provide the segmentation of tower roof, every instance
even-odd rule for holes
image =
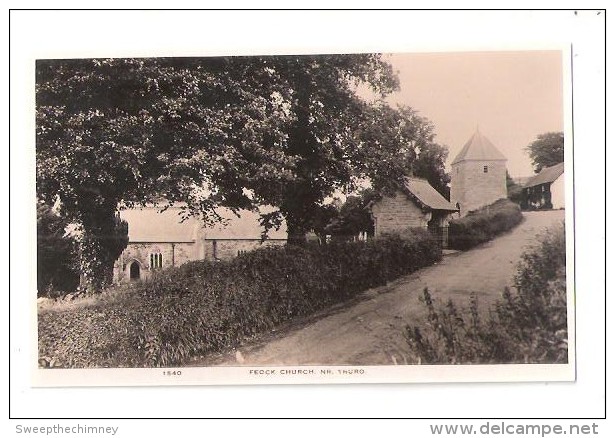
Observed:
[[[452,164],[467,160],[486,161],[505,161],[506,157],[494,146],[492,142],[480,133],[478,129],[466,143],[462,149],[452,162]]]

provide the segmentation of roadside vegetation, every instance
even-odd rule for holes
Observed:
[[[511,290],[505,289],[501,298],[485,317],[481,315],[476,296],[472,296],[467,308],[459,307],[450,300],[445,304],[439,302],[425,289],[420,300],[427,308],[428,316],[424,326],[410,325],[406,327],[406,339],[413,352],[416,363],[429,364],[553,363],[568,363],[568,339],[566,293],[566,249],[564,228],[563,224],[545,232],[539,239],[538,244],[522,256],[515,279],[515,287]]]
[[[435,263],[441,258],[441,250],[428,230],[410,229],[400,235],[392,235],[364,242],[336,242],[324,245],[312,244],[260,249],[223,262],[193,262],[161,272],[150,281],[134,286],[130,292],[123,290],[109,298],[91,299],[82,305],[47,306],[40,309],[38,322],[40,365],[44,367],[144,367],[179,365],[196,356],[237,347],[242,341],[272,329],[282,323],[349,299],[367,289],[385,284],[389,281]]]
[[[449,239],[448,244],[450,249],[466,250],[488,241],[501,234],[512,229],[520,223],[523,219],[520,207],[515,203],[507,199],[500,199],[494,203],[471,212],[463,218],[452,220],[449,225]]]

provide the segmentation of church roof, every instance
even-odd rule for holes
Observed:
[[[160,211],[159,207],[143,207],[124,210],[120,212],[120,217],[128,222],[129,243],[138,243],[157,242],[161,243],[172,242],[176,243],[193,242],[196,238],[197,233],[200,225],[197,219],[192,217],[182,222],[181,209],[177,207],[170,207],[164,211]]]
[[[537,174],[529,179],[526,183],[524,187],[530,187],[542,184],[554,182],[558,177],[564,173],[564,162],[552,166],[544,168]]]
[[[459,210],[432,187],[427,180],[414,177],[406,177],[404,186],[406,190],[418,200],[421,204],[434,210],[439,210],[455,211]]]
[[[480,133],[478,129],[466,143],[462,149],[452,162],[454,164],[465,160],[488,161],[493,161],[506,160],[506,157],[494,146],[492,142]]]
[[[225,224],[219,224],[205,229],[205,238],[210,239],[261,239],[261,234],[264,230],[259,221],[261,213],[272,212],[271,208],[263,207],[260,212],[256,212],[244,210],[240,211],[240,218],[229,210],[223,209],[217,209],[218,213],[229,223]],[[279,230],[271,229],[268,234],[269,239],[287,239],[287,231],[285,222],[283,222]]]
[[[195,242],[199,235],[207,239],[260,239],[262,230],[259,221],[259,213],[248,211],[241,211],[239,218],[228,209],[219,209],[218,212],[225,221],[225,225],[221,223],[213,226],[204,227],[203,223],[196,217],[190,217],[182,222],[182,208],[173,206],[161,212],[159,207],[147,207],[127,209],[120,212],[121,218],[127,221],[129,226],[129,243],[184,243]],[[272,229],[269,233],[269,239],[286,239],[286,229],[284,225],[277,231]]]

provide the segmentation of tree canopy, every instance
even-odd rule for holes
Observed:
[[[215,208],[254,209],[260,205],[272,205],[278,210],[263,217],[263,224],[270,228],[286,220],[290,241],[302,239],[306,231],[320,227],[327,213],[322,201],[337,190],[350,191],[361,179],[369,178],[376,189],[388,190],[412,170],[429,179],[440,191],[447,181],[443,169],[444,150],[433,143],[433,127],[409,108],[394,109],[381,103],[370,104],[358,97],[357,88],[361,84],[384,96],[399,87],[390,65],[378,54],[334,55],[191,58],[40,60],[36,67],[37,143],[37,195],[50,204],[59,201],[62,218],[81,225],[81,268],[90,270],[90,280],[104,278],[92,287],[97,290],[108,283],[109,268],[126,238],[114,215],[118,207],[159,202],[182,202],[188,214],[199,214],[208,224],[220,220]],[[442,168],[431,169],[429,164],[442,162]]]
[[[526,147],[526,151],[527,151],[533,164],[535,173],[539,172],[545,167],[549,167],[564,161],[564,137],[563,132],[551,132],[547,133],[541,134],[531,144]]]

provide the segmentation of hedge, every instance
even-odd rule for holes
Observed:
[[[68,310],[48,310],[39,314],[39,355],[44,366],[69,367],[131,367],[179,365],[196,356],[232,348],[248,338],[267,331],[284,322],[348,299],[365,290],[432,264],[441,258],[441,250],[430,233],[424,230],[410,230],[399,236],[387,236],[367,242],[342,242],[323,245],[292,246],[263,248],[224,262],[193,262],[165,271],[139,286],[133,294],[126,294],[125,299]]]
[[[428,364],[521,363],[568,363],[568,341],[566,283],[566,251],[564,226],[560,225],[549,230],[539,237],[538,245],[524,254],[518,266],[514,289],[505,289],[501,298],[491,310],[486,318],[480,317],[476,296],[472,297],[468,308],[460,308],[450,300],[445,304],[435,302],[426,288],[421,299],[427,309],[428,315],[425,327],[406,326],[406,338],[417,362]]]
[[[450,249],[466,250],[490,240],[500,234],[513,228],[523,220],[521,210],[517,204],[505,199],[500,199],[494,203],[472,212],[463,218],[452,220],[449,225],[449,236],[448,245]]]

